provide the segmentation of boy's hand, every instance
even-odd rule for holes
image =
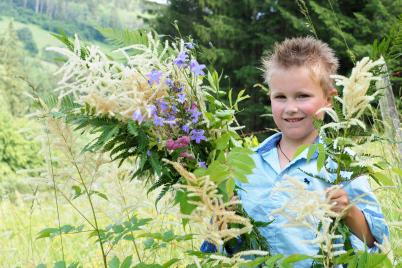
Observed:
[[[348,212],[351,207],[348,196],[346,192],[346,191],[341,188],[337,188],[333,187],[328,189],[326,195],[328,199],[330,204],[332,204],[332,206],[331,210],[335,212],[340,214],[342,213],[344,218],[348,213]]]

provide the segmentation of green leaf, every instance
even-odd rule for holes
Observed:
[[[312,258],[311,256],[300,254],[293,254],[288,256],[281,262],[284,264],[292,263],[297,262],[303,260]]]
[[[59,228],[46,228],[38,232],[38,234],[36,238],[37,239],[49,237],[52,237],[54,234],[59,232]]]
[[[262,256],[264,257],[259,257],[254,259],[254,260],[244,263],[240,265],[240,268],[253,268],[258,266],[263,263],[271,257],[269,256]]]
[[[136,268],[161,268],[163,267],[159,264],[152,264],[140,263],[135,266],[133,267]]]
[[[309,147],[307,155],[307,161],[310,161],[314,153],[316,152],[317,148],[317,144],[311,144]]]
[[[154,169],[158,176],[160,176],[161,175],[162,167],[158,157],[156,153],[151,153],[150,160],[151,165],[153,169]]]
[[[269,268],[273,268],[276,263],[281,259],[282,259],[284,255],[282,254],[276,254],[278,255],[271,256],[265,263],[265,265]]]
[[[120,261],[118,257],[116,256],[114,256],[108,263],[109,267],[112,268],[120,268]]]
[[[229,144],[230,137],[231,137],[230,133],[226,133],[224,134],[216,140],[216,149],[219,150],[223,150],[227,148],[228,148]]]
[[[209,165],[207,170],[207,174],[210,175],[212,181],[214,181],[217,185],[221,183],[229,177],[229,168],[224,164],[217,161],[213,162]]]
[[[136,44],[148,45],[148,38],[147,33],[146,31],[142,29],[133,30],[125,29],[105,28],[97,27],[98,31],[104,36],[109,43],[117,47],[124,47]]]
[[[37,264],[36,268],[44,268],[48,267],[44,264],[42,263],[38,265]]]
[[[225,120],[229,120],[233,118],[234,116],[234,112],[235,114],[234,110],[218,110],[215,112],[215,116],[220,119]]]
[[[233,179],[228,179],[226,182],[226,193],[227,193],[229,197],[233,196],[233,194],[235,187],[235,180]]]
[[[166,262],[162,265],[163,268],[167,268],[179,261],[181,259],[175,258],[172,259]]]
[[[305,149],[309,147],[309,144],[303,144],[299,146],[296,150],[292,159],[293,160],[302,153]]]
[[[176,191],[175,199],[176,203],[179,203],[180,207],[180,212],[185,215],[190,215],[192,212],[197,206],[192,204],[188,203],[188,198],[187,193],[183,190],[178,190],[180,191]],[[185,225],[188,223],[188,219],[183,219],[183,225]]]
[[[367,267],[368,255],[367,248],[362,255],[360,257],[358,261],[358,264],[357,268],[365,268]]]
[[[106,200],[108,200],[108,199],[107,195],[101,192],[93,190],[91,190],[90,193],[90,195],[94,194]]]
[[[136,137],[137,135],[138,137],[138,127],[135,123],[134,121],[129,120],[128,124],[127,125],[127,129],[130,134]]]
[[[169,242],[173,240],[174,240],[175,236],[173,232],[174,231],[168,230],[170,231],[166,231],[164,234],[163,232],[162,239],[164,242]]]
[[[323,168],[325,164],[326,154],[324,146],[324,144],[317,144],[318,149],[317,166],[317,172],[318,172]]]
[[[375,177],[375,178],[377,182],[381,185],[386,186],[393,186],[394,184],[391,177],[385,175],[384,173],[380,172],[375,172],[371,174]]]
[[[73,262],[75,263],[71,263],[68,267],[69,268],[78,268],[79,264],[79,262]]]
[[[53,267],[54,268],[66,268],[66,263],[63,261],[59,261],[55,263]]]
[[[72,188],[74,192],[72,199],[74,200],[75,199],[82,195],[83,193],[82,189],[77,185],[73,185],[75,186],[72,186]]]
[[[125,258],[120,267],[121,268],[130,268],[132,263],[132,256],[129,256]]]
[[[152,247],[155,243],[155,242],[153,238],[149,238],[147,239],[143,242],[145,250],[146,249],[148,249],[152,248]]]

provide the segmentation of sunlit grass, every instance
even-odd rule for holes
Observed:
[[[63,259],[59,237],[36,239],[38,232],[46,227],[58,227],[56,208],[51,192],[47,192],[35,196],[16,194],[12,201],[5,199],[0,204],[0,263],[0,267],[35,267],[41,263],[47,264],[51,268],[55,262]],[[153,202],[156,198],[152,193],[148,198],[141,182],[136,181],[132,182],[122,182],[128,206],[118,202],[120,197],[116,193],[120,187],[107,182],[106,192],[109,197],[109,201],[94,198],[100,224],[103,228],[109,224],[127,220],[121,210],[128,209],[137,214],[139,218],[152,218],[153,220],[150,224],[146,225],[144,231],[162,233],[168,230],[173,230],[175,234],[189,233],[190,229],[184,230],[178,217],[178,209],[169,205],[168,200],[160,203],[157,210]],[[98,245],[93,238],[88,238],[88,232],[63,235],[63,244],[66,263],[78,261],[85,267],[103,267],[102,259]],[[156,262],[162,263],[175,257],[183,258],[185,251],[198,248],[201,241],[185,242],[172,242],[165,248],[154,251],[144,250],[143,239],[138,239],[137,243],[142,261],[151,263]],[[82,217],[72,209],[72,207],[63,200],[59,200],[60,204],[61,224],[69,224],[78,226],[85,223]],[[138,262],[132,241],[122,241],[107,254],[109,260],[116,254],[122,261],[126,256],[133,255],[135,262]],[[74,202],[86,215],[90,215],[88,205],[83,195]],[[89,230],[88,224],[83,230]]]

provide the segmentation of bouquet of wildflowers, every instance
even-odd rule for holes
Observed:
[[[65,61],[56,73],[61,76],[56,92],[58,103],[51,111],[52,116],[62,118],[76,129],[96,137],[82,150],[109,152],[112,159],[121,162],[134,160],[132,178],[146,179],[149,184],[148,192],[160,188],[160,193],[156,203],[168,190],[174,193],[176,203],[180,206],[184,225],[190,221],[200,223],[199,235],[217,246],[221,246],[242,234],[248,235],[254,241],[251,254],[267,255],[266,246],[257,230],[243,210],[233,211],[233,207],[239,206],[239,202],[232,199],[235,188],[235,179],[247,182],[246,175],[251,173],[254,166],[249,147],[252,141],[240,138],[237,132],[240,128],[235,117],[240,102],[248,97],[242,89],[234,100],[231,90],[225,91],[220,88],[220,77],[216,71],[208,71],[205,65],[197,62],[194,44],[180,40],[173,42],[163,41],[154,33],[148,33],[139,41],[114,51],[115,58],[105,54],[96,46],[86,46],[76,37],[72,40],[65,36],[57,36],[65,44],[67,48],[48,48],[64,56]]]

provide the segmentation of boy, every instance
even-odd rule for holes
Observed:
[[[264,76],[270,88],[269,96],[271,100],[273,118],[276,125],[281,132],[273,135],[264,141],[255,151],[254,158],[256,165],[253,174],[248,176],[249,183],[245,184],[239,183],[240,189],[238,195],[246,212],[255,220],[265,222],[274,220],[269,226],[260,228],[260,232],[268,241],[271,253],[288,255],[297,253],[313,256],[318,254],[319,245],[306,243],[305,240],[314,240],[314,234],[309,229],[284,227],[287,221],[284,217],[270,213],[287,202],[289,196],[285,193],[271,190],[277,185],[283,181],[283,176],[288,175],[298,179],[306,185],[306,189],[311,191],[328,189],[330,185],[315,178],[307,176],[303,171],[317,174],[315,157],[308,163],[306,157],[306,151],[292,160],[295,151],[301,144],[312,144],[318,140],[318,133],[313,124],[313,117],[323,118],[323,114],[315,114],[320,108],[331,106],[332,96],[336,94],[336,90],[333,86],[330,75],[335,74],[339,63],[332,50],[325,43],[310,37],[288,39],[276,46],[272,55],[264,59]],[[385,221],[377,202],[365,178],[361,178],[353,181],[342,189],[333,190],[328,193],[334,212],[340,212],[349,207],[343,218],[353,234],[351,240],[354,247],[363,250],[365,242],[370,251],[374,249],[374,242],[382,243],[383,236],[389,234]],[[295,267],[310,267],[312,260],[296,262]],[[358,203],[350,206],[350,201],[361,195],[365,202]],[[202,250],[207,248],[204,242]]]

